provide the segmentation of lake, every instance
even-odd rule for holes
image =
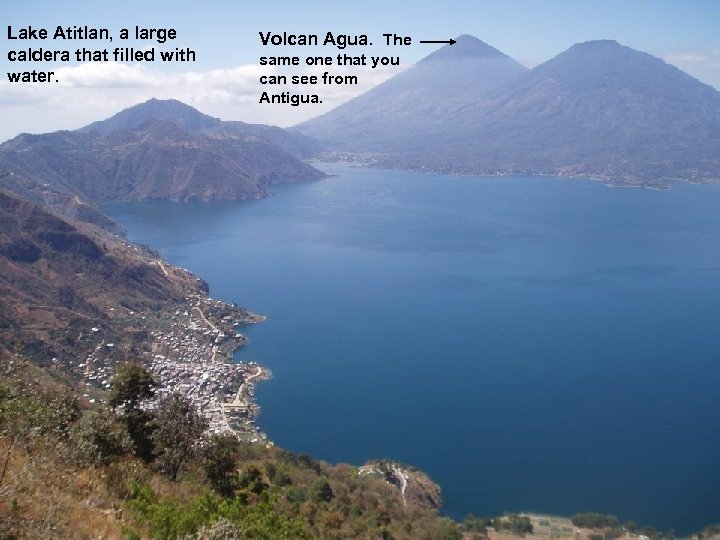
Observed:
[[[581,511],[613,513],[624,519],[686,534],[720,518],[720,185],[696,186],[673,182],[671,190],[617,189],[593,181],[534,177],[450,177],[322,164],[318,167],[337,176],[317,182],[275,187],[276,196],[258,201],[199,203],[158,202],[108,205],[105,210],[128,229],[130,239],[155,247],[171,263],[188,268],[209,282],[212,296],[268,315],[268,322],[245,329],[251,341],[236,357],[260,362],[273,372],[273,379],[257,386],[261,427],[279,446],[334,462],[362,463],[370,458],[390,458],[419,467],[443,487],[444,513],[458,519],[470,512],[484,516],[523,510],[569,515]]]

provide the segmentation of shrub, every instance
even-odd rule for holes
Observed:
[[[487,529],[488,524],[486,520],[477,517],[472,514],[468,514],[463,520],[462,525],[463,530],[467,532],[474,532],[485,533]]]
[[[576,527],[587,528],[606,528],[613,527],[611,528],[619,527],[619,521],[617,517],[613,515],[607,515],[596,513],[579,513],[572,516],[572,522]]]
[[[260,494],[270,486],[264,481],[261,470],[255,466],[251,466],[245,469],[241,475],[238,483],[240,488],[256,495]]]
[[[207,426],[207,420],[199,415],[192,403],[188,398],[179,394],[173,394],[162,401],[155,412],[155,416],[152,422],[154,430],[150,436],[156,457],[155,461],[156,467],[174,481],[180,469],[184,462],[196,453],[199,442]]]
[[[333,491],[327,480],[321,478],[315,481],[312,486],[312,497],[315,502],[329,502],[333,499],[334,495]]]
[[[134,447],[127,431],[126,426],[106,411],[89,413],[80,420],[74,427],[71,438],[78,461],[85,464],[107,464],[118,457],[130,453]]]
[[[509,514],[492,520],[492,525],[498,530],[507,531],[518,535],[522,535],[533,532],[533,526],[528,516],[521,516],[517,514]]]
[[[238,486],[238,478],[236,464],[236,456],[239,446],[239,442],[235,436],[228,434],[221,435],[212,435],[209,440],[203,452],[203,466],[207,479],[216,491],[223,497],[231,497]]]

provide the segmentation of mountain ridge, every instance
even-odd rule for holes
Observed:
[[[93,122],[77,130],[80,133],[87,133],[96,132],[105,135],[114,131],[137,128],[146,121],[154,119],[173,121],[179,128],[188,131],[200,130],[211,127],[215,127],[221,120],[203,113],[178,100],[173,99],[163,100],[152,98],[146,101],[122,110],[106,119]]]
[[[454,44],[444,46],[421,59],[418,63],[430,63],[438,61],[442,62],[448,59],[454,60],[468,58],[485,58],[492,57],[513,59],[511,57],[474,36],[467,34],[461,34],[455,38]]]
[[[238,121],[225,121],[203,113],[179,100],[171,99],[163,100],[152,98],[146,101],[127,108],[104,120],[93,122],[77,130],[80,133],[91,133],[96,132],[102,135],[107,135],[116,131],[136,129],[149,120],[159,120],[170,121],[186,132],[197,135],[205,135],[217,138],[227,137],[236,138],[255,138],[277,147],[299,159],[306,159],[315,155],[323,147],[314,140],[297,133],[289,133],[279,127],[261,124],[250,124]]]
[[[339,148],[360,148],[375,151],[382,150],[395,140],[406,140],[408,134],[434,130],[437,124],[437,118],[451,116],[467,103],[466,97],[470,92],[479,100],[486,98],[497,88],[526,71],[525,66],[473,36],[458,36],[456,45],[445,45],[409,68],[365,93],[323,115],[309,120],[291,128],[322,141],[330,143],[340,143]]]
[[[402,73],[384,84],[393,91],[385,94],[380,105],[369,99],[372,90],[319,117],[292,128],[317,137],[324,133],[343,142],[336,150],[359,153],[376,166],[457,174],[541,174],[601,178],[617,184],[653,184],[668,177],[694,181],[720,181],[720,92],[650,54],[631,49],[613,40],[594,40],[575,45],[530,70],[522,70],[485,90],[470,85],[457,95],[451,108],[443,95],[434,96],[435,103],[426,103],[423,121],[411,122],[396,105],[408,96],[395,91],[393,80],[400,80]],[[452,46],[446,45],[415,65],[454,66]],[[440,69],[425,78],[445,77]],[[364,125],[353,117],[374,119]]]
[[[273,184],[320,179],[324,174],[300,160],[316,151],[315,143],[306,137],[285,132],[279,128],[223,121],[206,115],[178,101],[149,100],[119,113],[108,119],[94,123],[75,131],[61,131],[38,135],[22,134],[0,145],[0,167],[6,188],[38,204],[63,212],[69,216],[118,232],[119,227],[115,226],[94,206],[106,202],[156,199],[187,200],[252,199],[267,196]]]
[[[51,365],[53,358],[58,360],[60,369],[71,371],[73,359],[86,357],[92,350],[92,340],[81,336],[92,327],[104,327],[107,336],[119,346],[111,351],[116,354],[136,353],[143,339],[142,333],[128,331],[127,325],[113,318],[111,307],[137,313],[182,304],[189,294],[201,295],[207,293],[207,286],[188,272],[166,266],[163,272],[158,255],[145,248],[132,247],[118,237],[58,215],[0,188],[0,288],[4,306],[0,320],[0,343],[7,349],[15,348],[40,365]]]

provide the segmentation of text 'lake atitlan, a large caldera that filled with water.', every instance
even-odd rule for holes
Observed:
[[[257,361],[273,371],[273,379],[257,387],[261,426],[279,446],[323,459],[360,464],[371,458],[391,458],[419,467],[443,487],[444,512],[455,517],[527,510],[563,514],[587,510],[616,514],[622,519],[688,533],[720,517],[720,185],[672,184],[670,190],[614,189],[595,181],[532,177],[451,177],[321,164],[320,168],[336,176],[317,182],[275,187],[276,196],[258,201],[195,203],[154,202],[110,205],[104,209],[128,229],[130,238],[156,248],[171,263],[188,268],[209,282],[212,296],[269,315],[267,322],[243,330],[252,341],[237,357]]]

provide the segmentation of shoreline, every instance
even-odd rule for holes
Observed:
[[[184,302],[169,309],[135,311],[119,306],[109,311],[118,323],[130,329],[138,339],[141,350],[137,353],[157,382],[153,406],[161,399],[173,393],[178,393],[190,399],[199,413],[209,421],[208,433],[232,433],[243,441],[273,444],[255,424],[260,408],[254,398],[255,384],[272,377],[269,369],[251,361],[234,361],[234,354],[247,344],[247,338],[237,330],[241,327],[265,321],[267,317],[210,297],[202,293],[190,293]],[[114,368],[112,359],[123,347],[121,343],[116,343],[98,327],[94,327],[86,334],[94,339],[94,347],[77,366],[81,383],[89,393],[93,387],[108,391]],[[164,261],[158,263],[164,271],[184,271]],[[87,392],[84,397],[92,403],[96,401]]]
[[[515,177],[532,177],[555,178],[561,180],[578,180],[600,182],[611,188],[639,188],[657,191],[664,191],[672,189],[670,183],[675,182],[697,185],[716,184],[720,183],[720,178],[707,180],[665,177],[654,180],[628,179],[617,178],[600,175],[569,174],[561,172],[483,172],[451,172],[422,168],[397,167],[371,159],[348,159],[344,157],[327,157],[310,160],[309,163],[344,164],[351,167],[379,170],[403,171],[416,174],[461,177],[479,177],[492,178]],[[351,158],[356,155],[350,155]]]
[[[253,313],[238,306],[208,297],[203,299],[188,298],[193,305],[192,309],[206,326],[206,330],[197,327],[197,321],[191,322],[185,329],[202,333],[203,338],[211,338],[210,358],[205,355],[199,358],[180,354],[160,359],[156,353],[150,370],[159,377],[160,393],[180,392],[191,399],[200,413],[209,420],[209,433],[232,433],[241,441],[274,445],[255,424],[260,408],[254,398],[255,383],[272,378],[270,370],[253,361],[235,361],[233,356],[247,344],[247,338],[237,331],[237,327],[260,323],[268,319],[265,315]],[[195,339],[190,339],[191,349]],[[187,343],[183,351],[188,352]]]
[[[258,380],[263,380],[259,378],[260,373],[257,368],[253,367],[253,362],[247,362],[247,368],[243,373],[244,378],[236,383],[240,385],[236,387],[235,399],[229,402],[232,406],[232,401],[239,402],[238,396],[242,394],[241,389],[252,390]],[[243,322],[243,325],[248,324],[253,324],[264,321],[267,317],[260,315],[255,315],[253,320]],[[228,353],[231,360],[234,352],[242,348],[247,342],[246,340],[242,342],[238,342],[237,347]],[[252,421],[256,418],[260,408],[255,402],[254,404]],[[251,434],[250,439],[251,442],[259,442],[260,438]],[[205,318],[209,320],[215,320],[209,313]],[[610,187],[641,187],[639,186],[611,186]],[[246,431],[243,433],[258,433],[256,427],[254,432]],[[225,423],[229,425],[228,419],[224,419]],[[226,397],[225,403],[227,403],[229,398]],[[226,411],[224,407],[221,407],[222,411]],[[204,312],[196,313],[198,316]],[[269,370],[266,375],[270,376]],[[254,397],[250,393],[250,398]],[[263,371],[261,367],[260,371]]]

